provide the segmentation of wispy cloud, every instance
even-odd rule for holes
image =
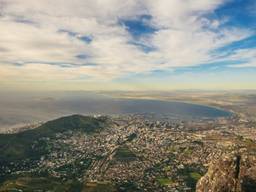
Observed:
[[[82,77],[99,80],[103,79],[110,80],[123,77],[133,73],[141,74],[159,70],[171,70],[183,67],[189,67],[223,61],[242,60],[246,62],[242,66],[255,66],[255,47],[236,47],[230,51],[229,47],[240,41],[255,35],[255,29],[229,24],[230,18],[224,14],[219,17],[214,12],[231,1],[223,0],[132,0],[121,1],[117,0],[79,0],[67,1],[57,0],[53,1],[47,0],[10,0],[6,1],[0,0],[0,79],[25,79],[29,80],[46,79],[78,79]]]

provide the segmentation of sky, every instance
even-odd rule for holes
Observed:
[[[250,0],[124,0],[27,0],[0,0],[0,90],[162,90],[185,89],[256,89],[256,0]]]

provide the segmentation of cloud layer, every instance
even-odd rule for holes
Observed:
[[[220,49],[235,42],[241,41],[255,35],[255,29],[226,24],[231,20],[227,17],[213,17],[214,11],[226,4],[228,0],[130,0],[123,1],[117,0],[75,0],[71,1],[55,0],[0,0],[0,80],[10,81],[15,79],[32,81],[43,80],[78,80],[82,79],[89,80],[111,80],[124,77],[130,74],[143,74],[161,70],[170,70],[218,62],[231,61],[239,61],[239,67],[255,67],[256,50],[252,48],[231,50]]]

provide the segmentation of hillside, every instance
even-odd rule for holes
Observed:
[[[256,188],[256,163],[255,154],[252,155],[244,153],[238,154],[228,154],[222,157],[216,162],[212,163],[206,175],[201,178],[197,184],[197,192],[206,192],[210,191],[219,192],[254,192]]]
[[[39,143],[41,146],[40,150],[36,149],[31,149],[34,142],[39,140],[42,138],[50,138],[54,137],[58,133],[63,133],[69,131],[81,131],[90,134],[98,132],[108,126],[107,118],[102,117],[100,118],[95,118],[87,116],[77,115],[72,115],[49,121],[35,129],[13,134],[0,134],[0,148],[1,152],[0,157],[0,162],[16,161],[22,159],[30,158],[31,159],[35,159],[46,152],[42,146],[45,143]]]

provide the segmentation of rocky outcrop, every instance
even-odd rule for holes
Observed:
[[[212,163],[209,168],[207,173],[197,182],[196,192],[256,192],[256,158],[255,154],[241,153],[234,153],[225,155],[217,161]]]

